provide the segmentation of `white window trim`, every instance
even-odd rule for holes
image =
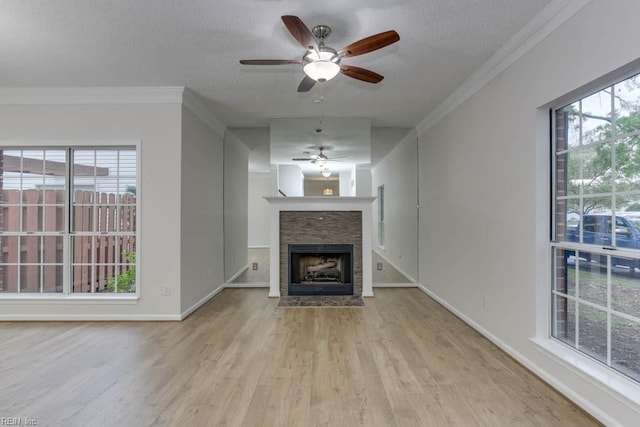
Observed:
[[[533,338],[529,339],[534,343],[537,350],[554,361],[560,363],[566,368],[597,387],[604,392],[621,402],[635,409],[634,407],[640,406],[640,385],[618,372],[590,358],[590,357],[557,339],[549,337],[547,338]]]

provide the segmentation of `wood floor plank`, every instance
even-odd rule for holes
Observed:
[[[417,289],[378,289],[375,298],[366,299],[366,307],[342,308],[278,308],[265,289],[227,289],[183,322],[60,322],[0,323],[0,338],[4,341],[0,360],[0,415],[35,418],[40,426],[110,426],[115,425],[158,426],[466,426],[587,426],[599,424],[586,414]]]

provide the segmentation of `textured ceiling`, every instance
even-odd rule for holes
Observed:
[[[0,5],[0,87],[130,86],[186,86],[195,91],[212,113],[230,127],[267,127],[273,118],[309,118],[350,117],[367,118],[375,127],[413,127],[419,122],[548,4],[549,0],[328,0],[316,2],[277,0],[211,0],[189,1],[163,0],[1,0]],[[256,58],[298,59],[304,51],[286,30],[279,18],[286,14],[298,15],[309,27],[324,23],[334,29],[326,43],[338,49],[367,36],[394,28],[402,37],[399,43],[365,55],[344,59],[346,63],[370,69],[386,77],[378,86],[358,81],[340,75],[328,83],[318,84],[308,93],[296,93],[296,87],[304,75],[299,65],[269,67],[243,66],[237,61]]]

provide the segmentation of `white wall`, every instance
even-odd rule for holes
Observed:
[[[224,245],[225,281],[229,280],[244,269],[247,265],[248,223],[248,169],[249,149],[234,135],[232,131],[228,131],[225,136],[224,143]]]
[[[345,171],[341,171],[339,174],[339,190],[340,196],[355,196],[355,164],[349,170]]]
[[[418,234],[417,230],[418,218],[418,187],[417,139],[414,132],[406,137],[382,160],[372,170],[372,186],[375,197],[379,186],[384,185],[385,227],[385,233],[384,246],[380,246],[378,239],[377,225],[378,219],[379,200],[375,200],[373,205],[374,219],[374,250],[407,276],[416,281],[418,277]]]
[[[370,197],[375,195],[372,188],[372,172],[370,166],[366,165],[357,165],[355,172],[355,184],[356,196],[361,197]]]
[[[0,144],[15,143],[27,146],[34,146],[53,141],[71,144],[102,145],[117,141],[140,141],[140,184],[138,189],[140,222],[138,256],[140,300],[132,302],[100,302],[88,304],[81,301],[48,301],[35,304],[21,301],[0,301],[0,313],[5,316],[40,318],[137,318],[154,319],[178,318],[180,311],[181,210],[180,203],[181,179],[181,151],[180,134],[181,103],[161,104],[57,105],[0,105]],[[171,296],[163,296],[165,286],[171,289]]]
[[[224,242],[222,238],[223,232],[223,208],[220,202],[223,198],[223,138],[187,108],[182,107],[181,207],[181,313],[187,311],[218,290],[224,285]]]
[[[279,164],[281,165],[277,165],[277,177],[278,189],[284,193],[288,197],[293,197],[304,196],[304,180],[300,166],[294,165]]]
[[[248,247],[268,247],[270,243],[269,239],[270,215],[269,205],[264,198],[266,196],[274,196],[271,191],[271,177],[270,173],[249,173],[248,204]]]
[[[594,0],[465,102],[419,136],[420,180],[420,282],[438,299],[478,328],[518,359],[572,398],[601,420],[612,425],[636,426],[640,417],[640,406],[543,350],[529,339],[536,337],[543,339],[547,336],[549,287],[549,122],[544,106],[558,98],[638,58],[640,2],[636,0]],[[486,298],[487,306],[483,308],[482,300]],[[636,399],[640,396],[636,385]]]

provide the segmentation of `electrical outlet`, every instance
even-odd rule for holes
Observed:
[[[170,296],[171,294],[171,287],[169,286],[165,286],[163,290],[163,295],[166,296]]]
[[[257,271],[258,269],[258,264],[257,262],[253,262],[252,265],[252,269],[253,271]]]
[[[488,310],[489,300],[488,296],[484,296],[482,300],[482,304],[485,311]]]
[[[378,262],[377,265],[377,267],[376,267],[378,271],[381,271],[383,268],[383,264],[380,262]]]

